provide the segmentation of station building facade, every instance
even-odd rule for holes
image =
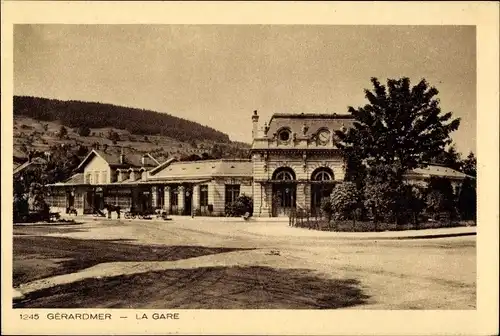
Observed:
[[[258,112],[254,111],[252,118],[252,145],[248,159],[230,159],[187,161],[168,160],[160,164],[151,154],[139,156],[123,153],[119,155],[96,150],[91,151],[78,167],[75,175],[66,181],[50,185],[49,202],[53,210],[63,213],[69,208],[75,208],[79,214],[89,214],[104,210],[107,204],[118,206],[124,211],[133,210],[141,212],[155,210],[161,210],[174,215],[224,216],[226,205],[231,203],[240,195],[252,196],[254,204],[254,216],[267,217],[286,216],[292,208],[301,208],[314,212],[319,211],[322,198],[329,196],[336,184],[345,179],[346,162],[336,144],[335,131],[350,128],[354,120],[349,115],[323,114],[274,114],[268,122],[260,126]],[[432,177],[437,176],[450,179],[457,188],[467,175],[445,167],[429,166],[409,173],[406,179],[412,183],[425,184]]]

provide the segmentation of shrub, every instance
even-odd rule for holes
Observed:
[[[331,213],[335,219],[340,220],[347,219],[351,219],[353,215],[353,211],[360,206],[360,195],[357,188],[355,183],[351,182],[344,182],[339,184],[333,189],[330,200],[331,204]]]
[[[332,210],[332,203],[330,198],[323,198],[321,201],[321,210],[329,219],[331,218]]]
[[[27,199],[21,195],[14,195],[13,204],[13,221],[15,222],[19,222],[26,221],[26,218],[27,220],[29,214],[28,203]]]
[[[389,182],[379,182],[368,180],[364,187],[363,193],[364,199],[363,203],[369,214],[376,223],[382,220],[391,221],[391,223],[394,219],[396,203],[396,191]]]
[[[475,180],[468,178],[466,178],[463,182],[460,193],[458,201],[458,208],[462,219],[467,220],[476,220],[477,202],[477,198]]]
[[[251,197],[245,195],[241,195],[233,202],[226,205],[225,210],[226,216],[236,217],[241,216],[248,212],[251,216],[253,212],[253,201]]]
[[[449,214],[452,218],[457,216],[457,205],[456,198],[453,191],[453,188],[450,181],[445,179],[435,178],[430,181],[428,191],[426,198],[426,212],[430,215],[437,219],[440,213],[445,212]]]
[[[425,194],[421,188],[417,186],[405,185],[401,185],[396,191],[396,218],[398,223],[402,224],[412,222],[415,224],[418,224],[419,218],[420,215],[425,208]]]

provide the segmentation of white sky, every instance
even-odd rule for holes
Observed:
[[[370,77],[374,76],[383,81],[408,75],[414,84],[424,77],[440,91],[441,106],[444,112],[453,111],[455,116],[463,118],[460,129],[452,135],[459,150],[465,154],[471,150],[475,151],[476,125],[476,34],[474,26],[345,26],[255,25],[16,25],[14,37],[14,90],[16,95],[27,95],[51,98],[104,102],[165,112],[211,126],[228,134],[232,140],[251,142],[251,115],[253,110],[259,110],[261,125],[274,113],[320,113],[329,112],[346,113],[349,105],[357,107],[365,104],[363,89],[371,87]]]

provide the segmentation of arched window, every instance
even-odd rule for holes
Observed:
[[[315,181],[328,181],[333,180],[333,175],[330,169],[326,169],[324,168],[315,171],[312,176],[312,179]]]
[[[289,180],[295,180],[295,175],[292,169],[284,167],[285,168],[279,168],[274,172],[273,177],[274,180],[284,180],[282,181]]]
[[[286,171],[281,171],[276,174],[276,180],[293,180],[293,176],[290,172]]]

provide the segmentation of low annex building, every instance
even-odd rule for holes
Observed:
[[[232,202],[241,194],[252,195],[252,168],[250,160],[229,159],[182,162],[171,159],[161,164],[152,156],[148,154],[141,157],[122,154],[118,156],[94,150],[80,164],[75,175],[63,182],[50,185],[51,189],[49,203],[54,211],[66,212],[68,208],[75,208],[79,214],[92,214],[105,209],[107,204],[120,207],[122,211],[146,212],[161,209],[175,215],[209,215],[224,216],[225,205]]]
[[[335,184],[344,180],[346,165],[342,152],[337,148],[335,131],[351,127],[353,120],[350,115],[324,114],[274,114],[267,124],[259,126],[259,114],[255,110],[252,116],[252,145],[249,159],[222,159],[179,162],[174,158],[160,164],[152,155],[127,155],[123,152],[119,155],[93,150],[82,162],[77,169],[76,174],[66,181],[51,185],[50,204],[54,211],[66,212],[68,208],[75,208],[79,213],[90,214],[104,209],[106,204],[118,206],[124,211],[132,210],[143,212],[161,209],[169,214],[182,215],[201,215],[224,216],[226,205],[231,203],[242,194],[253,197],[254,216],[266,217],[287,215],[291,208],[303,208],[314,212],[319,211],[322,198],[330,196]],[[416,169],[407,174],[407,182],[425,185],[431,177],[449,178],[456,189],[468,175],[452,169],[435,165]]]

